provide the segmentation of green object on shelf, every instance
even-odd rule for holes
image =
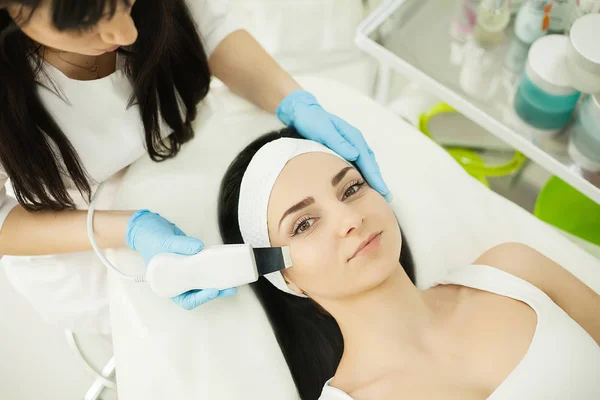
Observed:
[[[493,177],[509,175],[519,170],[523,165],[526,160],[525,156],[516,150],[512,159],[504,164],[496,165],[487,165],[482,158],[475,152],[469,149],[454,147],[445,147],[446,151],[465,169],[465,171],[478,180],[487,187],[490,187],[487,177]],[[418,128],[425,135],[435,142],[434,138],[429,131],[429,122],[431,118],[443,113],[458,113],[455,109],[446,103],[440,103],[435,105],[427,112],[420,115]]]
[[[600,246],[600,205],[596,203],[554,175],[546,184],[539,193],[536,203],[534,213],[537,218],[555,227],[594,244]]]

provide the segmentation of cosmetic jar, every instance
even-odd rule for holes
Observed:
[[[600,172],[600,95],[587,95],[577,113],[574,124],[568,129],[569,139],[568,152],[575,163],[585,170],[592,172]]]
[[[539,132],[551,134],[556,133],[563,129],[570,121],[580,95],[580,92],[571,86],[570,79],[565,60],[570,40],[565,35],[548,35],[537,40],[530,49],[525,69],[514,98],[514,108],[516,113],[520,118]]]
[[[567,67],[570,73],[572,86],[583,93],[589,93],[593,94],[600,93],[600,14],[588,14],[578,19],[573,25],[570,32],[567,60]]]

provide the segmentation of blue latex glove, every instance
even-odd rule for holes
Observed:
[[[202,250],[204,244],[201,240],[187,236],[175,225],[159,215],[146,210],[138,210],[130,219],[126,231],[126,242],[128,247],[140,253],[147,265],[151,258],[160,253],[172,253],[184,255],[193,255]],[[232,296],[237,293],[237,288],[233,288],[220,291],[216,289],[192,290],[172,298],[173,301],[186,310],[191,310],[209,301],[219,298]]]
[[[305,138],[316,141],[328,147],[347,160],[356,163],[369,185],[385,197],[388,202],[392,199],[391,193],[384,182],[373,152],[369,147],[360,131],[342,119],[324,110],[313,95],[303,90],[296,90],[283,99],[276,110],[277,117],[285,124],[294,127]]]

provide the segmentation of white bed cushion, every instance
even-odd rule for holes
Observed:
[[[361,129],[376,154],[385,178],[395,197],[393,205],[415,256],[419,286],[427,287],[437,280],[448,268],[468,264],[489,247],[507,241],[518,241],[531,245],[563,265],[600,293],[600,262],[583,251],[519,207],[490,191],[466,174],[446,153],[409,125],[363,95],[337,83],[313,78],[299,80],[305,88],[314,93],[325,107]],[[112,320],[120,399],[292,399],[297,397],[293,382],[262,309],[249,288],[241,288],[237,297],[212,302],[187,313],[170,301],[156,297],[146,286],[112,278],[110,283]],[[220,243],[216,215],[218,191],[222,175],[233,158],[248,143],[258,136],[281,126],[274,117],[241,100],[222,87],[212,91],[202,107],[196,125],[196,138],[184,147],[176,159],[157,164],[145,158],[130,166],[115,202],[115,209],[150,208],[179,225],[187,234],[197,236],[209,244]],[[112,252],[111,258],[128,271],[144,271],[144,266],[140,257],[127,249]]]

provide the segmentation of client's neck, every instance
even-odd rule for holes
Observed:
[[[427,302],[423,292],[416,288],[408,278],[400,266],[396,273],[379,286],[359,296],[326,306],[340,326],[344,340],[344,354],[339,368],[359,366],[361,371],[377,374],[377,370],[385,371],[393,365],[400,366],[410,352],[428,349],[427,342],[434,324],[434,311]]]

